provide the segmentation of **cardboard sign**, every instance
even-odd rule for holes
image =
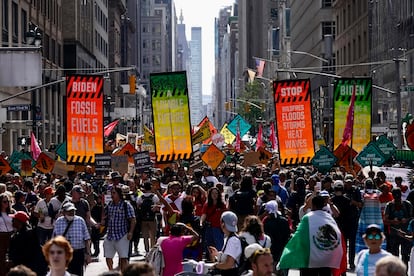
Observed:
[[[42,152],[39,156],[36,162],[35,168],[39,170],[41,172],[47,174],[45,173],[49,173],[52,171],[55,164],[55,160],[51,158],[46,154]]]
[[[122,155],[118,156],[111,156],[111,163],[112,171],[118,171],[122,175],[128,172],[128,158],[130,158],[126,155]]]
[[[210,145],[206,152],[201,156],[201,158],[205,164],[206,163],[209,166],[214,170],[222,163],[225,158],[226,155],[217,148],[213,143],[212,145]]]
[[[68,163],[73,164],[86,164],[94,162],[95,153],[103,153],[104,149],[103,102],[103,76],[91,75],[73,75],[66,77],[66,101],[67,105],[66,116],[66,134]]]
[[[142,152],[141,152],[134,154],[134,162],[135,168],[138,173],[143,173],[143,172],[152,168],[152,163],[150,158],[150,154],[148,151],[144,151]]]
[[[134,163],[134,160],[133,155],[137,153],[138,152],[132,144],[128,143],[126,143],[120,150],[113,154],[115,156],[120,156],[124,155],[127,156],[128,163]]]
[[[194,145],[202,142],[211,137],[210,127],[209,120],[205,121],[194,135],[192,135],[192,144]]]
[[[236,137],[227,127],[227,122],[226,125],[225,123],[220,131],[220,135],[221,134],[224,136],[225,142],[227,145],[231,145],[234,141]]]
[[[281,165],[309,164],[314,154],[314,149],[312,117],[310,80],[285,80],[273,82],[276,115],[279,152]]]
[[[259,153],[259,159],[258,161],[259,163],[267,165],[270,160],[272,157],[273,156],[271,152],[268,151],[262,147],[258,147],[260,148],[256,151]]]
[[[69,171],[74,171],[74,165],[68,165],[66,162],[57,160],[56,159],[55,164],[52,173],[63,177],[66,177]]]
[[[155,149],[157,158],[157,162],[168,162],[181,159],[186,160],[190,159],[192,155],[191,126],[186,71],[182,72],[177,72],[150,74],[151,100],[154,126],[155,142]]]
[[[111,169],[111,163],[112,157],[111,159],[111,154],[107,153],[103,154],[96,154],[95,157],[95,172],[98,174],[102,175],[106,175]]]
[[[240,133],[240,137],[242,137],[248,132],[251,127],[251,126],[242,116],[238,115],[227,125],[227,127],[233,135],[237,135],[237,129],[239,128]]]

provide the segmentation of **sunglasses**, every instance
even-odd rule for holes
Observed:
[[[373,235],[375,234],[369,234],[365,237],[367,237],[367,239],[372,240],[381,240],[382,238],[382,236],[381,235],[377,233],[378,234]]]
[[[256,258],[261,255],[268,254],[272,253],[271,252],[270,248],[262,248],[264,249],[259,249],[255,250],[251,258],[252,258],[253,262],[255,262]]]

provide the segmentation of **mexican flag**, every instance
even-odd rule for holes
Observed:
[[[280,269],[299,268],[311,268],[328,267],[337,269],[341,268],[342,257],[346,258],[343,248],[341,233],[335,221],[331,215],[326,212],[321,210],[317,210],[309,213],[303,217],[296,231],[284,249],[278,266]]]

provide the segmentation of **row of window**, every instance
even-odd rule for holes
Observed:
[[[54,24],[57,24],[59,16],[59,7],[57,2],[59,1],[55,0],[31,0],[31,4],[36,10],[40,11],[40,13]]]
[[[336,17],[336,21],[338,26],[338,33],[343,31],[351,25],[359,18],[368,11],[367,10],[368,1],[362,1],[352,0],[352,3],[349,3],[339,11]]]
[[[151,48],[153,51],[157,51],[161,50],[161,41],[159,40],[152,40],[151,43]],[[149,40],[143,40],[142,44],[142,48],[144,49],[148,49],[149,47]]]
[[[144,23],[142,28],[142,32],[145,33],[149,33],[151,29],[151,33],[156,34],[161,34],[161,23],[153,23],[150,29],[150,24],[148,23]]]
[[[95,30],[95,46],[104,56],[108,56],[108,43],[100,34],[100,33]]]
[[[352,40],[352,44],[349,42],[340,49],[337,50],[336,56],[337,56],[339,60],[338,59],[339,64],[350,64],[354,63],[359,60],[362,56],[367,54],[367,34],[364,30],[362,37],[359,35],[355,38]]]
[[[152,61],[151,65],[153,65],[157,66],[161,65],[161,55],[153,55],[152,57]],[[148,56],[144,56],[143,59],[143,64],[147,65],[150,64],[149,58]]]
[[[108,30],[108,20],[107,16],[98,5],[95,5],[95,19],[102,28],[107,32]]]

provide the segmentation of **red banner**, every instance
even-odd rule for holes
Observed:
[[[95,154],[103,153],[104,144],[103,119],[103,77],[94,75],[74,75],[66,77],[67,113],[67,122],[66,126],[67,140],[67,162],[73,164],[88,164],[94,162]]]
[[[310,80],[284,80],[273,82],[276,117],[278,142],[281,166],[282,165],[309,164],[314,155],[314,146],[311,107],[311,101]]]

